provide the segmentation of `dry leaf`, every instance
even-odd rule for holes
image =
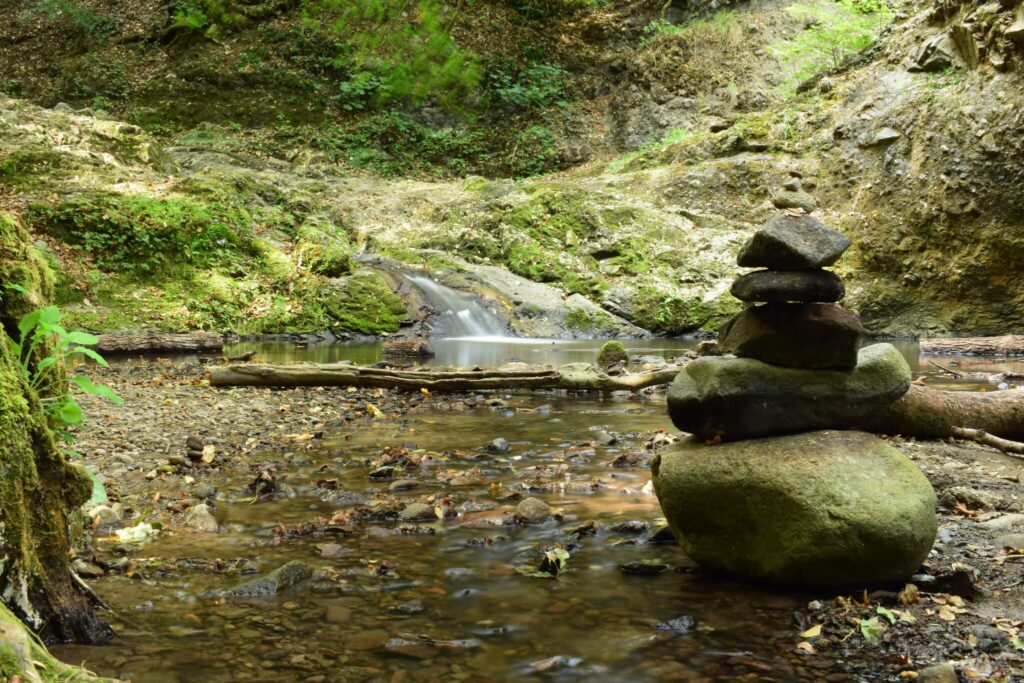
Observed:
[[[905,606],[920,603],[920,594],[915,584],[907,584],[903,590],[899,593],[898,597],[899,603]]]
[[[953,609],[943,604],[938,611],[939,618],[950,622],[955,621],[956,617],[956,614]]]
[[[202,450],[201,462],[207,464],[213,461],[216,453],[215,448],[212,444],[208,445],[205,445]]]
[[[814,626],[799,634],[799,637],[804,638],[815,638],[821,635],[822,628],[823,627],[819,624]]]
[[[816,654],[815,650],[811,643],[804,641],[797,644],[795,649],[804,652],[808,654]]]

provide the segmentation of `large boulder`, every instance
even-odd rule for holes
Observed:
[[[727,321],[719,332],[719,346],[723,352],[787,367],[825,369],[853,369],[857,363],[858,348],[863,329],[859,317],[854,313],[835,304],[809,303],[805,304],[770,303],[748,308]]]
[[[780,212],[767,221],[740,250],[737,261],[739,266],[789,270],[798,270],[818,268],[834,264],[851,244],[850,240],[843,234],[826,226],[817,219],[807,215],[792,215]]]
[[[688,555],[706,568],[746,578],[795,585],[860,587],[904,580],[916,572],[930,550],[937,530],[935,493],[925,476],[900,452],[873,435],[854,431],[817,431],[795,435],[708,446],[696,438],[687,439],[661,452],[652,463],[654,488],[672,530]]]
[[[785,368],[750,359],[730,357],[701,357],[689,363],[673,382],[668,393],[668,411],[675,425],[680,429],[706,439],[739,440],[819,429],[844,429],[858,426],[874,413],[904,395],[910,387],[911,371],[901,353],[890,344],[876,344],[860,349],[857,366],[852,372]]]
[[[837,302],[845,296],[845,288],[840,278],[834,272],[818,269],[813,270],[795,271],[761,270],[748,273],[737,279],[732,286],[730,294],[744,302]]]

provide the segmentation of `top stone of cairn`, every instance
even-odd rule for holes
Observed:
[[[786,213],[779,213],[767,221],[740,250],[737,261],[738,265],[744,267],[761,267],[779,270],[801,270],[819,268],[834,264],[852,243],[844,234],[826,226],[814,217],[807,215],[793,215]]]

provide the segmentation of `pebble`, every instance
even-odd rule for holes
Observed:
[[[425,522],[430,521],[430,522],[437,521],[438,518],[433,506],[423,503],[412,503],[399,512],[399,519],[403,521]]]
[[[408,479],[402,479],[392,482],[389,486],[389,491],[393,492],[397,492],[411,490],[416,488],[420,485],[416,480]]]

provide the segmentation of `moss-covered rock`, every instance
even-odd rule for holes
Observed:
[[[321,294],[323,307],[333,326],[345,331],[375,335],[396,332],[407,315],[407,309],[402,299],[395,294],[380,275],[370,272],[360,272],[330,284]]]
[[[906,456],[873,435],[852,431],[818,431],[783,437],[749,440],[711,446],[694,437],[660,453],[652,464],[654,487],[666,518],[687,554],[705,567],[751,579],[803,586],[854,586],[859,589],[881,583],[903,581],[916,572],[930,550],[936,534],[935,494],[927,479]]]
[[[622,343],[616,340],[611,340],[603,344],[598,352],[597,361],[598,365],[606,367],[619,362],[629,363],[629,355]]]

